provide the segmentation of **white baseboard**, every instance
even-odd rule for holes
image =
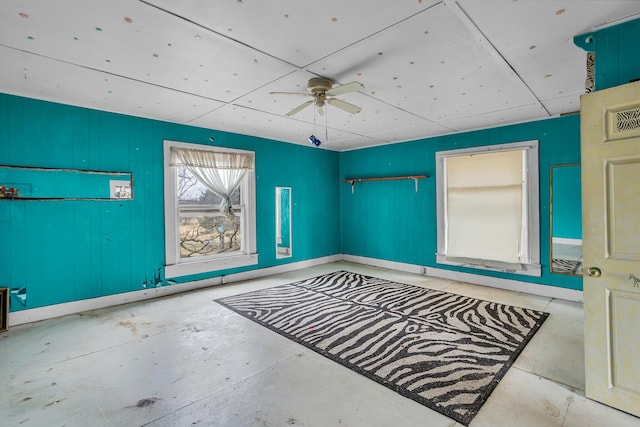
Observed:
[[[155,298],[228,283],[253,279],[300,269],[342,260],[342,254],[335,255],[259,269],[221,276],[208,279],[164,286],[156,288],[152,288],[106,296],[58,304],[14,312],[10,312],[8,322],[10,327],[71,314]]]
[[[555,244],[559,244],[575,246],[582,246],[582,239],[575,239],[565,238],[553,237],[552,239],[552,243]]]
[[[412,264],[344,254],[335,255],[232,274],[208,279],[165,286],[70,302],[14,312],[10,312],[8,322],[10,327],[66,315],[123,304],[141,301],[223,284],[259,278],[343,260],[368,265],[476,284],[519,292],[523,292],[553,298],[582,302],[583,298],[582,291],[532,283],[449,270],[428,267]]]
[[[547,297],[579,302],[583,302],[583,292],[581,291],[534,283],[493,277],[469,273],[422,266],[379,259],[343,254],[343,260],[368,265],[397,270],[412,273],[464,282],[508,290],[532,294]]]

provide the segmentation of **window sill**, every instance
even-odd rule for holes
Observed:
[[[440,264],[452,265],[471,268],[515,274],[539,277],[541,276],[541,264],[536,264],[508,263],[504,262],[466,258],[449,258],[445,255],[441,254],[437,254],[436,262]]]
[[[222,258],[191,261],[165,266],[165,278],[173,278],[222,270],[258,264],[258,254],[249,254],[247,255],[239,255]]]

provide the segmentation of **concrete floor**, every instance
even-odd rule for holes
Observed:
[[[0,425],[5,426],[265,426],[351,427],[400,426],[454,427],[460,424],[394,392],[218,305],[213,299],[237,293],[279,285],[341,269],[412,284],[545,311],[552,313],[487,401],[470,426],[567,427],[640,426],[640,419],[584,398],[583,313],[581,304],[343,262],[323,265],[274,276],[68,316],[11,328],[0,336],[0,385]]]

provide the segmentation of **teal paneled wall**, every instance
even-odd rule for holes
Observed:
[[[183,281],[326,256],[340,253],[339,215],[329,209],[339,205],[337,177],[339,156],[334,152],[258,138],[74,107],[0,94],[0,165],[70,168],[89,170],[132,172],[134,179],[134,201],[4,201],[0,203],[0,272],[0,286],[27,290],[26,307],[13,292],[11,311],[137,290],[163,283],[164,247],[163,139],[208,144],[213,135],[215,145],[256,151],[257,217],[257,244],[260,264],[256,266],[182,278]],[[293,257],[282,260],[275,259],[275,186],[291,186],[293,193]]]
[[[428,179],[420,180],[417,193],[412,180],[400,181],[379,181],[356,183],[353,194],[348,183],[343,183],[340,190],[342,226],[342,252],[348,254],[506,278],[581,290],[582,278],[553,274],[549,270],[550,232],[549,202],[550,198],[549,187],[550,165],[580,162],[580,127],[578,114],[554,119],[445,136],[340,153],[340,179],[421,174],[431,175]],[[435,263],[437,247],[435,157],[436,151],[531,140],[539,140],[541,261],[544,273],[539,278],[443,265]]]
[[[0,202],[0,286],[27,290],[26,309],[135,290],[163,283],[164,249],[162,143],[164,139],[205,144],[213,134],[217,145],[256,151],[258,249],[260,262],[258,268],[343,253],[579,289],[583,285],[580,277],[549,274],[549,166],[580,162],[578,115],[354,151],[339,153],[263,139],[74,107],[0,94],[0,164],[10,165],[128,172],[134,173],[134,201],[98,201]],[[540,139],[540,210],[542,278],[535,278],[460,268],[436,264],[435,179],[435,151],[526,140]],[[613,87],[640,77],[640,56],[634,54],[640,34],[640,19],[592,33],[594,41],[586,48],[581,35],[574,40],[580,46],[596,52],[596,90]],[[275,260],[275,186],[292,186],[293,258]],[[412,180],[356,184],[354,195],[341,178],[428,174],[433,177],[420,181],[417,194]],[[243,270],[237,269],[183,278],[188,281]],[[12,294],[12,311],[23,308],[19,294]]]
[[[640,19],[631,21],[590,33],[582,34],[574,38],[574,43],[587,51],[595,51],[595,90],[601,90],[629,83],[630,81],[640,79],[640,55],[638,55],[638,40],[640,40]]]

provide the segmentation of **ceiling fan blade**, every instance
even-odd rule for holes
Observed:
[[[287,113],[286,116],[291,116],[297,113],[303,109],[310,105],[315,101],[312,100],[310,100],[300,105]]]
[[[365,89],[364,85],[358,82],[354,81],[355,82],[348,83],[335,88],[333,88],[326,92],[326,96],[335,96],[351,92],[359,91]]]
[[[357,114],[361,111],[361,107],[348,103],[339,99],[333,98],[331,98],[326,100],[326,102],[349,113],[353,114]]]
[[[270,94],[283,95],[289,95],[306,96],[312,96],[311,94],[302,92],[270,92]]]

